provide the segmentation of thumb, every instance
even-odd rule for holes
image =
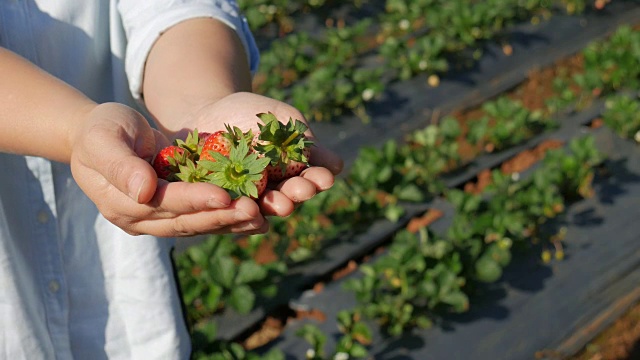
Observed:
[[[136,156],[129,156],[123,159],[117,166],[122,173],[121,179],[125,183],[124,187],[120,187],[116,182],[114,185],[127,194],[132,199],[141,204],[149,202],[154,196],[157,186],[157,176],[151,165],[144,160]]]

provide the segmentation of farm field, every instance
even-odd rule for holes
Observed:
[[[269,234],[249,237],[215,236],[180,241],[173,255],[193,343],[194,359],[629,359],[638,356],[636,304],[640,303],[640,224],[640,44],[640,4],[636,1],[431,0],[277,1],[240,1],[262,51],[262,66],[254,78],[255,91],[287,101],[303,111],[320,142],[341,154],[347,166],[332,189],[305,203],[290,217],[273,220]],[[623,337],[610,326],[625,330],[624,349],[606,345],[606,339]]]

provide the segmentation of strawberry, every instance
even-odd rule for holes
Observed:
[[[209,136],[203,143],[202,148],[200,155],[200,160],[215,161],[212,152],[219,153],[224,156],[228,156],[231,142],[225,135],[225,131],[217,131]]]
[[[225,124],[226,130],[221,130],[207,136],[202,145],[200,152],[200,159],[215,161],[211,151],[219,153],[228,157],[231,147],[241,141],[245,141],[246,142],[253,137],[250,131],[244,134],[238,127],[232,127]]]
[[[262,120],[263,124],[258,124],[259,128],[259,134],[256,141],[255,148],[257,152],[263,155],[271,161],[267,168],[269,180],[277,182],[298,175],[308,166],[310,154],[310,146],[314,143],[304,135],[308,128],[304,123],[299,120],[294,120],[290,118],[287,124],[282,123],[271,113],[263,113],[256,115]]]
[[[286,165],[283,170],[282,166],[275,166],[270,164],[267,168],[269,179],[276,182],[293,177],[299,175],[302,171],[308,167],[308,160],[304,162],[290,160]],[[302,152],[302,156],[307,159],[309,158],[311,152],[310,148],[305,148]]]
[[[184,149],[176,145],[171,145],[162,149],[153,159],[152,165],[158,177],[170,181],[178,181],[176,174],[180,172],[179,165],[185,161]]]
[[[199,148],[200,146],[199,153],[200,153],[205,142],[212,134],[208,132],[202,132],[200,133],[199,134],[199,138],[198,136],[199,142],[198,141]]]
[[[205,178],[207,182],[217,185],[227,190],[233,199],[242,196],[247,196],[251,198],[256,199],[260,197],[266,188],[268,180],[266,168],[270,160],[263,157],[251,150],[248,141],[238,141],[237,145],[232,142],[227,156],[215,151],[208,151],[211,160],[201,155],[200,159],[197,164],[197,168],[207,170],[208,174]],[[243,137],[243,139],[250,139],[250,137]]]

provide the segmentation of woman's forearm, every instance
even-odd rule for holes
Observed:
[[[145,68],[143,87],[143,95],[146,106],[156,121],[161,131],[170,136],[183,129],[184,121],[194,112],[206,105],[235,92],[251,90],[251,76],[245,50],[235,31],[219,21],[209,18],[196,18],[179,23],[160,36],[149,54]]]
[[[47,73],[25,59],[6,49],[0,47],[0,151],[25,155],[41,156],[52,160],[69,163],[74,131],[96,104],[77,90],[62,81]]]

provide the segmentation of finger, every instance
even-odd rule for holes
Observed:
[[[324,167],[314,166],[315,167],[310,167],[304,170],[300,175],[302,177],[315,185],[317,191],[324,191],[329,189],[333,186],[335,178],[332,172],[328,169]]]
[[[98,139],[89,146],[84,147],[88,149],[84,164],[88,168],[95,169],[103,178],[117,189],[139,203],[145,203],[153,197],[157,184],[157,176],[149,162],[139,156],[147,156],[153,153],[153,150],[141,150],[141,155],[138,155],[133,148],[137,146],[143,149],[144,145],[136,145],[132,143],[139,140],[127,139],[111,134],[105,134],[104,136],[98,135],[93,138]],[[107,151],[102,151],[98,154],[92,153],[91,149],[110,149]]]
[[[261,211],[265,216],[276,216],[285,217],[291,215],[295,208],[295,204],[285,195],[279,191],[273,190],[267,190],[260,199],[259,203]]]
[[[295,203],[303,202],[310,199],[316,194],[317,190],[315,184],[308,180],[300,176],[296,176],[285,180],[278,184],[277,189]]]
[[[127,195],[132,199],[141,204],[148,202],[154,195],[157,184],[157,176],[151,165],[144,160],[135,155],[124,155],[120,158],[115,160],[111,160],[111,163],[107,165],[107,171],[102,173],[105,179],[122,192]],[[113,152],[110,156],[114,155]]]
[[[261,217],[260,221],[253,221],[240,224],[228,227],[223,233],[231,233],[245,235],[250,235],[263,234],[268,232],[270,228],[269,222],[263,217]]]
[[[231,199],[229,195],[224,189],[212,184],[201,182],[196,183],[178,182],[167,182],[161,179],[153,198],[149,203],[150,206],[155,207],[162,211],[173,214],[184,214],[215,209],[220,209],[229,207],[231,203]]]
[[[238,233],[251,233],[263,231],[266,220],[261,214],[257,204],[252,200],[245,197],[232,202],[229,207],[222,209],[213,209],[192,213],[175,215],[170,217],[165,214],[157,214],[131,225],[130,233],[143,234],[149,234],[164,237],[178,237],[191,236],[199,234],[220,234],[233,232]]]

